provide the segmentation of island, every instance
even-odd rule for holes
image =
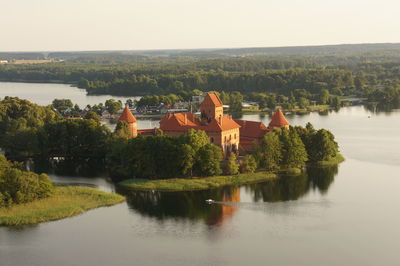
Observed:
[[[94,208],[105,206],[110,206],[124,201],[126,197],[116,194],[108,193],[91,188],[85,187],[57,185],[53,185],[47,175],[43,174],[39,175],[31,172],[22,171],[14,164],[7,161],[3,155],[0,155],[0,226],[18,226],[38,223],[56,220],[77,215]]]

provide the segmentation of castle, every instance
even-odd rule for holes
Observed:
[[[279,108],[274,114],[267,128],[262,122],[258,122],[234,119],[230,116],[223,113],[223,104],[216,93],[208,93],[204,99],[200,106],[200,118],[191,112],[175,113],[169,113],[164,116],[160,122],[160,128],[167,136],[180,136],[190,129],[203,130],[210,138],[210,142],[221,147],[224,154],[228,154],[229,152],[244,153],[250,149],[254,141],[260,141],[264,135],[274,127],[287,127],[290,125]],[[119,121],[125,121],[129,126],[131,137],[135,137],[138,135],[154,135],[156,129],[151,129],[137,130],[137,120],[131,112],[126,106],[118,120]]]

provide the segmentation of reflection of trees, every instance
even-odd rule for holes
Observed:
[[[334,179],[335,176],[338,172],[338,165],[325,167],[310,167],[307,169],[307,173],[295,176],[282,176],[281,178],[270,180],[267,182],[257,184],[247,185],[245,188],[253,193],[254,201],[274,202],[296,200],[303,196],[311,189],[318,189],[321,194],[326,193]]]
[[[364,103],[364,108],[368,111],[372,112],[373,113],[391,113],[393,109],[397,109],[400,108],[400,106],[396,104],[392,104],[374,103],[366,103],[365,105]]]
[[[236,201],[240,200],[240,189],[236,187],[225,187],[223,188],[204,191],[172,192],[142,191],[137,191],[121,189],[118,192],[126,196],[128,205],[134,210],[140,214],[161,220],[168,219],[178,219],[201,220],[208,224],[218,224],[222,223],[224,219],[232,215],[236,209],[234,205],[213,204],[209,205],[205,203],[205,199],[213,199],[217,201]]]
[[[307,173],[309,178],[309,182],[312,188],[314,189],[318,189],[319,190],[321,194],[325,194],[334,180],[334,178],[338,173],[338,165],[333,165],[335,166],[323,167],[310,167],[307,169]]]
[[[105,173],[105,169],[104,164],[101,160],[96,160],[92,159],[92,160],[79,161],[71,160],[36,160],[33,165],[34,167],[34,171],[40,173],[44,172],[48,173],[52,172],[58,175],[65,176],[75,176],[96,177],[104,173]]]

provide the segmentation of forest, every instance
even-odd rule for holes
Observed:
[[[193,94],[193,90],[227,92],[225,93],[239,92],[247,98],[251,94],[263,94],[269,97],[278,96],[295,97],[298,103],[301,97],[309,101],[315,101],[324,91],[328,91],[330,95],[340,97],[361,97],[385,105],[397,106],[400,102],[400,45],[379,45],[330,46],[312,47],[262,48],[203,51],[160,51],[136,52],[122,51],[108,52],[52,53],[47,55],[47,58],[66,60],[62,62],[44,64],[20,65],[6,64],[0,65],[0,81],[54,82],[70,83],[87,90],[87,94],[105,94],[129,96],[158,95],[176,94],[183,96]],[[18,54],[0,54],[5,58],[13,57],[18,58]],[[31,58],[41,58],[36,54],[32,54]],[[24,54],[28,59],[29,55]]]

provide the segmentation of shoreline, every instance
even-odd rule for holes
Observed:
[[[128,179],[118,183],[121,187],[129,189],[147,191],[152,191],[152,190],[168,192],[189,191],[202,190],[206,190],[225,186],[240,185],[253,183],[257,183],[268,180],[278,178],[277,174],[271,172],[261,171],[262,172],[249,173],[227,176],[200,177],[196,178],[184,178],[162,179],[153,180],[147,179]]]
[[[93,188],[73,186],[56,186],[54,195],[46,198],[23,204],[14,205],[9,208],[0,208],[0,226],[17,226],[38,224],[44,222],[54,221],[78,215],[95,208],[115,205],[124,201],[125,197],[118,194],[107,193]]]

